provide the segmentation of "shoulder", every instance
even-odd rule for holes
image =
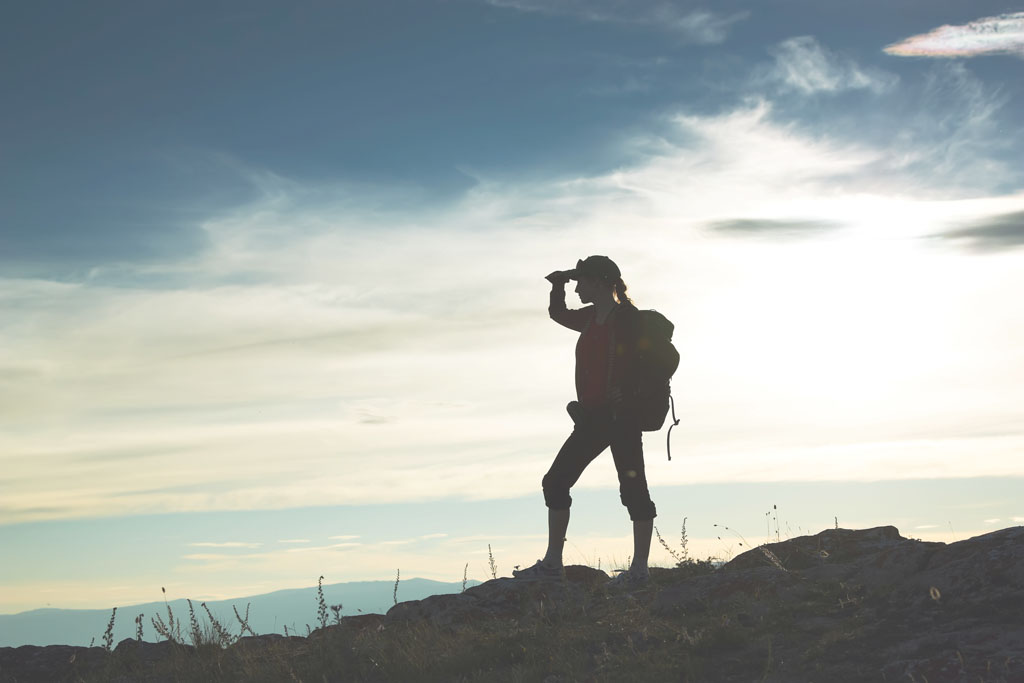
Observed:
[[[641,310],[634,306],[629,304],[621,304],[614,315],[618,326],[629,329],[633,329],[641,323],[643,316]]]

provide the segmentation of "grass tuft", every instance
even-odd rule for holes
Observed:
[[[193,645],[198,647],[204,640],[203,632],[200,627],[194,611],[193,605],[190,599],[186,598],[188,606],[190,619],[190,634]]]
[[[112,651],[113,631],[117,607],[114,607],[110,619],[103,637],[103,647],[108,652]]]
[[[237,639],[230,635],[214,616],[209,609],[205,602],[200,603],[207,615],[213,630],[216,640],[220,647],[227,647],[233,644]]]
[[[235,614],[236,618],[240,623],[241,627],[240,637],[244,636],[245,632],[248,631],[251,636],[256,636],[255,632],[250,627],[248,623],[249,617],[249,610],[251,603],[247,603],[246,610],[244,618],[240,616],[236,607],[232,604],[232,608]]]
[[[322,628],[326,628],[328,620],[328,610],[324,596],[322,585],[322,582],[325,576],[321,575],[318,580],[318,618]]]
[[[171,642],[179,644],[183,642],[180,629],[180,623],[175,620],[172,609],[166,600],[166,590],[163,586],[161,589],[164,596],[164,600],[168,616],[166,623],[158,613],[151,621],[153,626],[158,635]]]

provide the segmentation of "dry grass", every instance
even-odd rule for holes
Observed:
[[[695,619],[688,617],[668,618],[653,616],[647,607],[610,604],[600,609],[565,611],[519,622],[500,620],[480,623],[455,630],[420,622],[357,630],[343,623],[313,632],[309,638],[281,638],[254,646],[218,647],[200,633],[197,644],[174,643],[173,653],[149,670],[129,649],[111,654],[106,668],[90,673],[80,672],[83,681],[100,681],[125,677],[129,680],[280,681],[559,681],[704,680],[703,674],[720,654],[749,637],[730,625],[730,619],[714,614]],[[753,680],[760,678],[763,661],[759,663]]]
[[[724,611],[711,606],[700,614],[658,615],[650,610],[650,598],[659,588],[715,571],[717,561],[694,559],[688,554],[685,518],[678,547],[671,547],[655,528],[659,542],[677,562],[673,568],[652,568],[652,589],[645,598],[607,595],[607,588],[589,609],[581,607],[512,621],[496,619],[452,629],[421,622],[357,628],[340,616],[342,605],[327,606],[319,577],[316,612],[319,628],[302,639],[286,632],[286,637],[243,639],[255,635],[248,624],[248,607],[244,617],[235,609],[237,624],[233,630],[218,622],[203,602],[205,617],[196,614],[189,600],[189,621],[186,627],[166,606],[166,617],[158,614],[150,620],[170,653],[147,663],[136,648],[123,647],[111,652],[101,670],[76,672],[82,681],[129,680],[281,681],[561,681],[698,681],[719,679],[719,675],[730,671],[747,680],[766,680],[775,667],[772,640],[792,610],[781,609],[775,622],[746,623],[736,605]],[[748,661],[731,660],[728,655],[741,647],[757,654]],[[496,564],[488,546],[492,575],[496,575]],[[396,573],[394,597],[396,604],[400,573]],[[329,623],[328,608],[334,613],[333,623]],[[104,638],[109,638],[115,614]],[[135,621],[141,632],[141,614]]]

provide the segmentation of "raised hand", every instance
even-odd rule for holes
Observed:
[[[557,285],[559,284],[564,285],[570,280],[570,271],[554,271],[545,277],[550,283]]]

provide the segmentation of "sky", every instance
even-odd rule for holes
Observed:
[[[612,256],[639,307],[657,309],[673,321],[681,362],[672,384],[677,415],[669,462],[664,432],[645,434],[647,473],[661,534],[675,548],[685,519],[691,555],[725,557],[773,537],[893,524],[907,537],[954,541],[1024,521],[1024,310],[1018,302],[1024,279],[1024,7],[987,0],[829,3],[798,0],[702,4],[661,0],[392,0],[249,2],[37,2],[7,8],[0,29],[0,495],[0,614],[47,606],[95,608],[172,598],[219,599],[327,582],[419,576],[448,581],[489,578],[489,551],[504,574],[543,555],[547,522],[539,482],[571,427],[564,405],[573,398],[573,333],[548,320],[546,275],[592,253]],[[612,566],[632,553],[631,528],[607,453],[588,469],[576,487],[565,560]],[[651,562],[671,565],[671,556],[655,541]]]

